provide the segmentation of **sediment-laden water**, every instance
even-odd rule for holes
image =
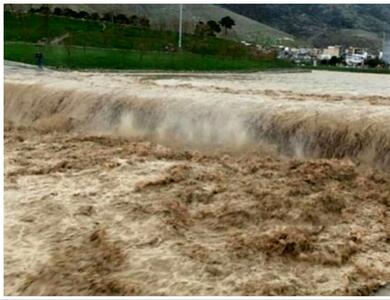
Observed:
[[[10,295],[370,295],[390,281],[390,141],[390,86],[388,75],[379,75],[324,72],[302,73],[205,74],[119,73],[37,71],[33,68],[7,62],[5,69],[5,190],[4,195],[5,223],[5,294]]]

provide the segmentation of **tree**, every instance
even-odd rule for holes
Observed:
[[[85,19],[89,18],[89,14],[85,11],[79,11],[77,15],[77,18]]]
[[[67,17],[74,17],[77,13],[71,9],[69,8],[65,8],[63,12],[63,15]]]
[[[194,34],[199,36],[203,36],[207,35],[207,33],[209,29],[208,25],[201,21],[199,21],[196,25],[195,29]]]
[[[127,16],[123,14],[119,14],[114,17],[114,23],[123,24],[129,24],[130,22]]]
[[[365,63],[366,64],[370,67],[373,68],[384,65],[384,61],[383,61],[378,58],[372,58],[368,59]]]
[[[149,28],[150,26],[150,22],[148,18],[147,20],[147,18],[143,16],[139,18],[138,23],[141,28]]]
[[[73,18],[77,19],[78,17],[79,19],[79,13],[77,11],[71,10],[70,13],[71,13],[70,17]]]
[[[36,9],[32,7],[33,8],[30,8],[28,12],[31,13],[35,13],[39,12],[39,9]]]
[[[227,33],[227,29],[231,29],[235,24],[235,21],[231,18],[228,16],[226,16],[222,18],[219,22],[219,23],[223,28],[224,26],[225,36]]]
[[[138,20],[138,16],[134,15],[132,15],[129,19],[129,24],[133,26],[138,26],[139,21]]]
[[[38,10],[38,12],[46,15],[50,14],[50,10],[48,5],[42,5]]]
[[[323,65],[328,65],[329,64],[329,60],[325,59],[321,59],[323,60],[320,60],[320,64]]]
[[[221,32],[221,28],[219,24],[213,20],[209,20],[207,23],[208,26],[211,34],[209,35],[215,36],[215,33],[217,33]]]
[[[111,22],[113,21],[113,14],[110,12],[106,13],[104,13],[101,19],[102,21]]]
[[[96,21],[100,19],[100,17],[98,13],[95,12],[91,14],[90,17],[91,20],[95,20]]]
[[[342,61],[340,60],[342,59],[335,57],[337,56],[332,56],[328,63],[330,63],[328,64],[334,66]]]
[[[213,36],[217,35],[214,33],[218,32],[217,33],[221,31],[221,28],[218,23],[212,20],[211,20],[206,23],[199,21],[196,25],[194,34],[200,36],[204,37],[205,36]]]
[[[53,15],[59,15],[57,16],[63,15],[63,12],[61,8],[57,7],[55,8],[53,13],[55,14]]]

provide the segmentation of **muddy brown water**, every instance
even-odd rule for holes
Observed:
[[[184,77],[159,74],[132,74],[37,71],[19,64],[7,63],[5,69],[5,189],[4,193],[5,225],[5,294],[10,295],[371,295],[390,281],[390,175],[388,169],[389,87],[387,75],[369,75],[322,72],[291,74],[217,74],[204,79],[200,73]]]

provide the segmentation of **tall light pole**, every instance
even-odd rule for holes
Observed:
[[[182,47],[182,18],[183,4],[180,4],[180,9],[179,26],[179,35],[178,48],[181,49]]]

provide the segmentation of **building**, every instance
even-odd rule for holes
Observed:
[[[368,58],[368,53],[366,49],[361,48],[349,47],[345,52],[346,56],[345,57],[345,61],[347,65],[352,66],[363,65],[365,60]]]
[[[341,55],[341,46],[328,46],[328,47],[321,50],[317,57],[320,60],[329,60],[333,57],[335,57],[339,58]]]
[[[292,48],[280,46],[277,50],[278,50],[278,58],[287,59],[294,61],[296,63],[310,63],[314,60],[315,60],[318,53],[319,53],[319,49],[313,48]]]

